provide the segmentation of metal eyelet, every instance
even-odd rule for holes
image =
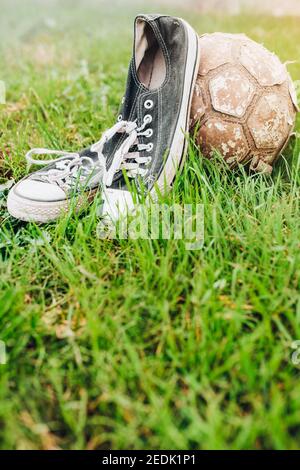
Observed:
[[[153,149],[153,143],[149,143],[147,146],[148,148],[146,150],[147,152],[151,152]]]
[[[151,123],[153,119],[151,115],[149,114],[148,114],[144,116],[144,123],[149,124]]]
[[[148,99],[150,100],[146,100],[144,103],[144,107],[147,109],[152,109],[154,104],[152,100]]]
[[[146,130],[144,135],[145,135],[146,138],[148,138],[152,137],[153,133],[153,130],[150,128]]]
[[[145,164],[146,168],[147,167],[151,164],[152,160],[152,156],[149,156],[146,163]]]
[[[123,117],[122,114],[120,114],[117,119],[118,122],[122,121]]]

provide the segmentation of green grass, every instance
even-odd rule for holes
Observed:
[[[12,221],[5,210],[5,194],[1,197],[0,272],[0,339],[7,343],[8,363],[0,367],[0,449],[47,449],[57,447],[68,449],[180,448],[191,449],[297,449],[300,441],[300,369],[291,362],[291,343],[300,338],[300,247],[299,190],[300,140],[293,139],[286,152],[286,160],[277,166],[272,178],[248,175],[241,170],[231,173],[221,166],[202,159],[191,144],[189,160],[168,201],[197,202],[205,205],[205,244],[201,251],[187,251],[183,241],[106,241],[97,239],[97,200],[90,210],[79,216],[70,215],[57,223],[40,227]],[[124,88],[128,60],[131,52],[132,16],[139,10],[134,6],[105,8],[94,2],[65,2],[63,7],[54,2],[11,2],[1,0],[0,28],[0,77],[7,85],[7,105],[0,108],[1,177],[25,175],[24,153],[33,145],[76,150],[98,140],[102,132],[113,123]],[[219,30],[246,33],[278,53],[282,60],[300,60],[299,19],[287,18],[205,16],[180,12],[201,32]],[[300,76],[300,68],[298,62],[290,67],[294,80]]]

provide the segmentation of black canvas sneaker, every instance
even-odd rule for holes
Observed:
[[[156,15],[140,15],[135,18],[133,55],[129,68],[126,91],[122,103],[118,119],[123,127],[122,131],[116,134],[105,146],[105,153],[107,161],[107,177],[103,197],[103,215],[115,219],[134,207],[133,198],[127,187],[123,169],[129,177],[134,178],[138,190],[148,193],[155,198],[158,191],[163,194],[170,189],[176,174],[184,162],[187,148],[187,134],[189,130],[189,122],[191,103],[200,60],[198,40],[198,36],[189,24],[182,19],[158,14]]]
[[[130,64],[126,90],[117,122],[114,126],[103,134],[102,138],[88,149],[78,154],[44,149],[32,149],[26,156],[28,163],[42,165],[46,167],[23,179],[11,189],[8,198],[8,209],[11,215],[22,220],[40,222],[47,222],[55,219],[69,208],[71,201],[75,199],[75,207],[81,207],[87,195],[90,199],[101,186],[104,200],[102,215],[116,219],[134,207],[133,197],[127,186],[128,178],[133,180],[138,192],[155,195],[158,189],[161,193],[168,191],[178,170],[184,161],[187,147],[186,135],[188,131],[191,102],[199,64],[198,35],[184,20],[162,15],[139,15],[135,21],[133,57]],[[33,154],[57,154],[61,156],[50,163],[32,158]]]
[[[26,159],[29,166],[33,164],[43,166],[44,168],[33,173],[19,181],[10,191],[8,195],[7,204],[8,212],[15,218],[25,221],[30,221],[40,223],[46,223],[57,219],[61,215],[70,209],[72,200],[76,209],[80,209],[86,202],[94,197],[98,190],[102,180],[104,165],[89,150],[85,151],[81,154],[58,151],[53,151],[46,149],[33,149],[26,154]],[[54,155],[62,155],[58,158],[50,161],[44,160],[38,160],[31,157],[35,154]]]

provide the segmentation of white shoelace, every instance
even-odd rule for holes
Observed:
[[[151,115],[145,115],[143,125],[138,128],[136,122],[128,121],[119,121],[111,128],[104,132],[100,140],[91,146],[91,151],[97,153],[97,162],[87,156],[81,156],[77,153],[41,148],[35,148],[30,150],[25,157],[29,167],[33,164],[43,166],[50,164],[55,164],[55,168],[39,173],[41,179],[50,183],[56,183],[60,186],[69,188],[73,185],[75,180],[82,182],[96,170],[93,179],[93,183],[97,184],[101,182],[107,186],[111,185],[115,174],[125,168],[129,177],[133,178],[139,175],[143,176],[147,172],[147,168],[140,168],[140,164],[148,165],[151,161],[151,157],[143,157],[138,153],[145,150],[149,152],[153,149],[153,143],[145,144],[138,144],[138,136],[144,136],[149,137],[152,131],[150,129],[144,130],[147,125],[152,121]],[[126,133],[128,136],[119,147],[114,156],[108,171],[106,168],[106,160],[103,154],[104,145],[117,133]],[[58,158],[45,160],[34,159],[31,155],[62,155]],[[128,152],[135,144],[137,147],[137,152]],[[83,163],[88,164],[83,167]]]

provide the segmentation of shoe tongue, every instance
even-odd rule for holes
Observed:
[[[80,157],[84,157],[82,156],[88,157],[94,161],[95,163],[98,159],[98,155],[97,152],[91,151],[90,148],[88,148],[80,152]],[[84,162],[83,165],[85,164]]]
[[[138,118],[138,109],[137,107],[138,97],[141,91],[134,76],[135,64],[134,58],[132,58],[129,67],[125,94],[119,109],[119,120],[133,122],[136,120],[138,127],[142,124]],[[116,151],[129,135],[118,132],[104,145],[103,154],[107,162],[107,171],[110,168]],[[141,143],[139,137],[130,150],[134,152],[137,150],[136,146]],[[122,172],[120,171],[115,174],[113,181],[119,180],[122,176]]]
[[[119,113],[122,117],[122,120],[129,121],[135,121],[137,118],[137,105],[136,107],[137,100],[137,96],[140,90],[135,80],[133,75],[133,71],[135,68],[135,63],[134,58],[132,58],[129,69],[126,86],[126,90],[121,104]]]

